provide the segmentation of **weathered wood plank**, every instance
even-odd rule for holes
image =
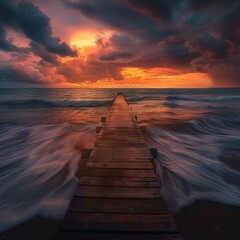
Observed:
[[[121,150],[125,148],[131,150],[131,148],[140,149],[145,148],[144,143],[140,141],[136,141],[136,139],[129,139],[128,141],[124,141],[123,137],[122,139],[118,137],[114,138],[113,137],[110,139],[104,139],[106,140],[97,139],[96,144],[97,142],[97,147],[106,148],[108,148],[110,146],[114,146],[114,148]],[[121,144],[121,145],[119,144],[120,142]]]
[[[140,157],[134,156],[136,157],[128,156],[114,156],[108,155],[110,156],[93,156],[91,157],[91,161],[126,161],[131,162],[138,161],[147,162],[152,161],[153,158],[151,157],[145,158],[147,157]]]
[[[78,185],[76,190],[74,194],[74,197],[91,197],[112,198],[162,198],[162,196],[159,188],[151,188],[147,187],[143,188],[129,187],[113,187],[93,186],[86,186]]]
[[[149,159],[152,158],[152,155],[148,154],[143,154],[139,155],[135,153],[124,154],[123,152],[122,157],[123,158],[131,158],[129,157],[136,158],[145,158]],[[119,152],[118,154],[117,154],[113,152],[108,152],[110,153],[101,153],[97,154],[97,153],[92,154],[93,159],[95,156],[95,158],[98,157],[112,157],[110,156],[117,158],[121,157],[120,156]]]
[[[74,212],[105,213],[116,213],[149,214],[167,214],[169,213],[166,205],[163,200],[157,199],[120,199],[98,198],[88,198],[73,198],[69,207],[68,211]]]
[[[92,152],[92,155],[97,154],[108,154],[108,153],[112,154],[112,153],[116,155],[120,154],[129,155],[134,155],[134,154],[139,156],[144,155],[150,155],[150,150],[148,149],[142,149],[142,147],[136,148],[137,147],[131,148],[130,147],[128,148],[126,147],[125,151],[124,148],[116,148],[112,149],[111,146],[107,147],[101,147],[95,146],[95,148]]]
[[[133,162],[123,161],[102,161],[88,161],[86,165],[86,167],[91,168],[104,168],[109,169],[107,168],[113,169],[111,168],[120,169],[153,169],[153,165],[152,162],[148,161],[150,162],[143,161],[145,162],[137,161]]]
[[[79,185],[94,186],[99,186],[126,187],[159,187],[159,184],[156,178],[131,178],[111,177],[98,177],[86,176],[82,176],[79,180]]]
[[[141,148],[145,145],[142,142],[138,141],[138,142],[134,140],[132,141],[125,141],[118,138],[111,138],[111,139],[103,141],[98,139],[95,146],[105,148],[110,146],[116,148],[123,149],[125,146],[127,149],[131,147],[137,148]],[[122,145],[119,145],[119,141],[121,144]],[[121,143],[121,141],[122,141],[124,142]],[[119,147],[120,146],[122,147]]]
[[[116,151],[109,149],[102,149],[102,151],[99,151],[95,150],[91,155],[91,157],[93,157],[99,154],[100,156],[105,155],[107,156],[111,154],[115,156],[116,157],[122,157],[120,156],[129,157],[127,156],[132,157],[130,156],[141,158],[145,158],[149,156],[151,156],[150,149],[148,153],[148,151],[143,151],[139,153],[136,152],[138,151],[134,151],[130,150],[127,152],[127,150],[116,149]],[[114,149],[114,146],[113,147]]]
[[[100,213],[75,213],[69,212],[66,216],[60,229],[70,231],[121,231],[126,232],[131,231],[146,232],[168,232],[172,233],[178,231],[175,223],[172,217],[168,213],[167,215],[161,214],[160,215],[154,214],[122,214],[106,213],[108,214]]]
[[[79,239],[90,240],[124,240],[182,240],[180,236],[173,218],[169,213],[167,207],[162,198],[159,185],[154,172],[153,159],[151,153],[146,144],[141,131],[141,127],[137,126],[135,117],[132,113],[123,94],[121,94],[116,97],[107,117],[103,122],[101,130],[100,130],[94,147],[89,160],[84,162],[83,168],[79,172],[80,176],[78,185],[65,218],[56,238],[59,240],[75,240]]]
[[[140,234],[136,233],[123,233],[119,232],[115,233],[87,232],[61,232],[57,234],[56,240],[183,240],[181,236],[178,234],[171,234],[173,233],[167,234],[150,234],[144,233],[144,232]]]
[[[150,170],[129,170],[115,169],[111,169],[111,171],[108,169],[98,169],[88,168],[86,167],[83,172],[83,176],[93,176],[112,177],[129,177],[127,178],[134,177],[141,177],[145,178],[152,177],[156,177],[154,171]]]

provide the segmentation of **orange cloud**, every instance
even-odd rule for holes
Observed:
[[[81,78],[82,71],[86,71],[86,69],[80,67],[83,64],[73,65],[77,62],[69,62],[64,68],[60,68],[58,73],[63,75],[68,78],[69,78],[68,82],[63,83],[60,85],[67,87],[77,87],[100,88],[165,88],[209,88],[214,87],[213,81],[208,74],[202,73],[183,73],[176,69],[166,68],[156,68],[152,69],[140,68],[124,68],[117,73],[122,76],[122,80],[116,80],[113,75],[107,78],[104,77],[106,74],[104,66],[98,66],[93,72],[92,68],[91,73],[95,72],[92,80],[90,81],[84,81]]]
[[[96,45],[96,32],[87,30],[85,29],[81,29],[81,31],[76,32],[71,36],[69,41],[70,45],[75,46],[78,48],[93,47],[97,46]]]
[[[212,80],[208,74],[202,73],[182,73],[180,70],[171,68],[155,68],[151,69],[145,68],[124,68],[122,72],[121,72],[124,77],[124,81],[129,84],[133,84],[138,87],[161,88],[199,88],[212,87],[214,86]]]

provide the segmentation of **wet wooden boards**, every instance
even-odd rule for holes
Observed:
[[[182,239],[179,233],[173,217],[169,214],[167,207],[162,198],[160,187],[154,172],[153,160],[139,127],[136,122],[136,118],[133,114],[123,94],[119,93],[115,98],[111,108],[107,117],[102,119],[102,127],[97,130],[99,133],[95,146],[91,153],[90,158],[82,163],[80,168],[78,185],[71,202],[64,220],[56,236],[56,240],[75,240],[79,239],[88,240],[158,240],[168,240],[173,239],[178,240]]]

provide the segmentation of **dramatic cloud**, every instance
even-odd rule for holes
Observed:
[[[231,65],[222,65],[218,66],[215,68],[211,68],[209,72],[210,76],[212,76],[217,82],[219,87],[226,87],[230,86],[235,87],[239,87],[240,85],[239,86],[240,79],[239,81],[240,71],[240,64],[238,63],[239,64],[235,66]]]
[[[61,56],[75,56],[77,55],[76,51],[73,51],[65,42],[61,42],[60,38],[54,37],[53,36],[51,25],[49,17],[40,11],[40,9],[31,3],[26,1],[21,1],[18,3],[15,1],[2,0],[0,3],[0,14],[1,26],[2,28],[7,27],[12,28],[18,31],[22,31],[32,42],[32,46],[41,45],[37,48],[44,47],[48,51],[54,54]],[[8,46],[8,50],[12,50],[13,46]],[[36,50],[35,53],[39,53]],[[3,38],[5,36],[2,34]]]
[[[151,18],[160,19],[170,19],[173,17],[173,13],[175,9],[181,2],[180,0],[174,0],[170,1],[166,0],[153,0],[149,1],[143,0],[124,0],[118,2],[123,2],[128,5],[134,10],[141,13],[142,14]]]
[[[136,41],[138,40],[132,38],[128,35],[120,34],[113,34],[110,39],[110,44],[113,48],[118,49],[135,49],[137,44],[138,45],[139,45],[139,41]]]
[[[210,76],[213,81],[213,86],[240,86],[239,70],[240,66],[240,3],[236,0],[203,0],[199,1],[191,0],[62,0],[53,0],[49,5],[47,1],[41,1],[1,0],[0,5],[0,51],[7,54],[8,60],[13,61],[18,60],[22,64],[27,57],[26,64],[32,59],[35,68],[42,76],[46,73],[51,75],[52,79],[60,78],[67,83],[95,83],[101,81],[118,81],[127,82],[131,67],[135,75],[135,81],[147,76],[147,72],[154,72],[154,77],[148,76],[152,79],[157,79],[156,74],[161,74],[161,69],[173,69],[168,73],[176,72],[180,75],[197,73],[202,76]],[[27,47],[20,45],[18,39],[8,38],[9,29],[22,33],[29,41]],[[166,76],[166,71],[162,71],[162,75]],[[132,72],[130,78],[134,78]]]
[[[37,42],[31,42],[30,45],[32,49],[33,53],[34,53],[43,59],[39,62],[43,65],[46,64],[50,64],[58,66],[61,63],[58,60],[56,55],[46,50],[47,49],[42,46],[42,45],[35,43]]]
[[[130,59],[134,56],[131,53],[127,52],[111,52],[106,55],[102,55],[100,58],[101,61],[113,61],[121,59]]]
[[[67,6],[84,14],[85,16],[94,20],[100,21],[113,29],[116,29],[120,31],[124,31],[132,34],[139,38],[143,38],[150,43],[158,41],[161,38],[168,36],[169,32],[170,33],[176,32],[170,28],[160,31],[158,31],[154,20],[144,15],[140,12],[135,10],[122,2],[117,0],[108,0],[110,1],[102,0],[97,1],[93,0],[82,0],[80,1],[64,1]]]
[[[0,65],[0,81],[8,82],[12,82],[30,84],[49,84],[49,78],[42,75],[39,71],[34,68],[30,66],[25,66],[22,64],[12,65],[14,64],[9,63],[8,64],[4,64]]]
[[[226,39],[220,38],[216,38],[208,33],[207,33],[195,36],[194,37],[194,38],[189,41],[186,41],[186,45],[189,49],[192,52],[196,52],[201,53],[210,57],[211,58],[226,58],[228,54],[228,51],[231,47],[231,43]]]
[[[78,11],[89,19],[93,19],[102,23],[119,32],[118,34],[114,34],[111,39],[107,42],[98,37],[98,43],[105,51],[98,60],[115,62],[123,58],[131,61],[126,61],[126,65],[134,67],[169,67],[187,69],[190,71],[199,71],[209,73],[213,78],[215,82],[220,81],[216,73],[216,69],[221,69],[224,77],[228,78],[229,82],[240,84],[240,80],[236,78],[236,74],[230,74],[240,62],[239,52],[240,36],[239,28],[240,16],[240,5],[237,1],[209,0],[211,1],[176,0],[172,1],[158,0],[149,1],[139,0],[126,0],[122,1],[116,0],[101,0],[97,1],[93,0],[68,0],[64,0],[65,4],[69,7]],[[125,66],[121,60],[119,66]]]
[[[188,1],[190,4],[191,8],[193,8],[195,10],[206,9],[208,7],[216,5],[222,7],[228,6],[230,4],[235,3],[239,3],[239,1],[237,0],[227,0],[229,1],[221,0],[200,0],[202,1],[194,0],[188,0]]]
[[[122,80],[123,78],[122,74],[121,73],[121,68],[115,65],[109,64],[100,63],[96,61],[91,61],[85,62],[81,60],[72,60],[74,61],[69,61],[63,64],[58,68],[57,73],[63,76],[67,79],[68,82],[76,83],[89,82],[95,82],[99,80]]]
[[[10,52],[15,51],[19,51],[19,49],[14,45],[6,39],[6,35],[4,30],[0,25],[0,49],[3,51]]]

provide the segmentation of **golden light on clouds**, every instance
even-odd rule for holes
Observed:
[[[132,84],[138,87],[161,88],[198,88],[213,87],[213,83],[211,78],[207,74],[203,73],[181,73],[179,70],[170,68],[155,68],[151,69],[145,68],[124,68],[121,72],[125,79],[124,81],[128,84]]]
[[[178,70],[172,69],[153,69],[131,68],[124,68],[121,73],[124,77],[124,80],[105,79],[101,79],[95,82],[86,82],[77,84],[75,83],[66,85],[66,87],[72,87],[95,88],[155,88],[208,88],[215,87],[211,79],[207,74],[201,73],[188,73],[182,74],[180,73],[175,75],[173,74],[168,75],[170,72],[174,73],[178,73]]]
[[[6,35],[6,39],[13,44],[19,47],[26,48],[30,47],[29,46],[29,42],[30,42],[28,38],[25,37],[23,33],[20,33],[14,30],[9,28],[8,30],[7,28]]]
[[[97,46],[96,45],[96,36],[97,34],[98,33],[87,30],[82,30],[78,32],[75,32],[71,37],[69,43],[70,41],[70,45],[75,46],[78,48],[93,47]]]
[[[238,24],[234,24],[239,14],[235,9],[235,1],[226,1],[223,5],[221,0],[201,6],[192,6],[192,1],[186,1],[183,7],[177,0],[175,4],[168,2],[161,11],[156,11],[157,3],[153,4],[149,1],[122,1],[87,1],[75,0],[53,1],[32,0],[26,1],[0,1],[3,14],[0,25],[1,44],[0,49],[0,72],[1,84],[5,87],[19,86],[54,87],[58,84],[62,86],[77,87],[110,87],[187,88],[240,87],[239,77],[240,73],[238,64],[239,58]],[[200,11],[204,12],[201,23],[193,24],[192,19],[198,18]],[[5,9],[9,9],[9,14],[4,14]],[[211,21],[214,14],[216,22]],[[192,16],[191,20],[188,16]],[[49,79],[47,83],[45,79]]]

